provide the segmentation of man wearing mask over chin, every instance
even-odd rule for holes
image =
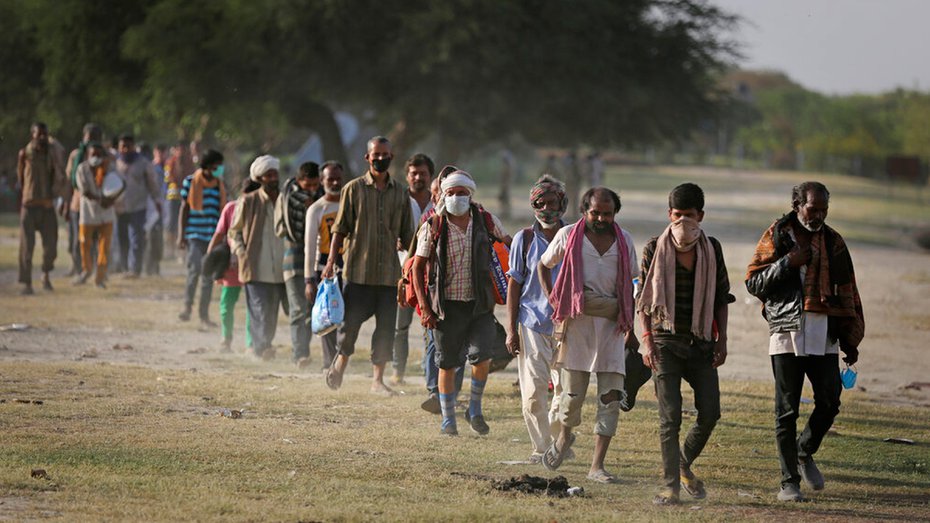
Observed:
[[[338,215],[334,224],[330,253],[342,252],[345,240],[350,240],[345,249],[343,276],[345,286],[343,292],[346,306],[344,323],[338,333],[338,353],[325,375],[327,386],[334,390],[340,387],[349,359],[355,350],[355,344],[362,324],[373,315],[377,321],[371,344],[371,360],[373,367],[373,379],[370,390],[375,395],[390,396],[397,394],[384,383],[383,376],[386,363],[391,361],[397,310],[396,285],[401,273],[397,251],[398,239],[401,245],[409,245],[414,231],[411,209],[407,190],[387,172],[393,158],[392,147],[388,139],[382,136],[376,136],[368,141],[365,158],[370,166],[366,174],[347,183],[343,188]],[[323,278],[335,278],[336,256],[330,256],[322,273]]]
[[[249,168],[250,178],[261,185],[261,189],[240,196],[228,234],[234,252],[239,262],[239,280],[245,284],[250,333],[255,357],[267,360],[274,359],[275,353],[272,344],[277,326],[278,312],[282,300],[287,299],[283,269],[285,247],[283,239],[275,235],[274,211],[279,192],[279,175],[280,163],[278,159],[268,154],[255,159]]]
[[[547,174],[542,176],[531,189],[529,201],[535,216],[535,224],[514,234],[510,257],[507,304],[508,324],[507,347],[511,354],[517,357],[520,389],[523,407],[523,415],[533,448],[529,461],[533,463],[541,463],[543,454],[551,444],[553,431],[558,434],[561,427],[558,421],[558,407],[561,390],[558,370],[553,368],[553,359],[557,349],[557,340],[553,337],[552,308],[537,276],[537,267],[541,257],[556,234],[565,224],[562,218],[569,206],[564,184]],[[551,380],[554,389],[551,405],[548,396],[548,385]],[[552,270],[553,284],[560,265]]]
[[[720,415],[720,398],[717,368],[725,362],[727,354],[727,305],[733,301],[721,245],[716,239],[705,235],[701,228],[704,215],[704,192],[694,183],[685,183],[674,188],[669,195],[669,224],[661,235],[650,240],[644,248],[641,271],[644,276],[637,308],[642,317],[643,360],[654,372],[660,424],[660,443],[664,472],[664,485],[653,501],[657,505],[678,504],[682,487],[695,498],[702,499],[707,493],[690,468],[705,446]],[[680,448],[679,443],[682,404],[681,381],[686,380],[693,390],[697,419]]]
[[[150,196],[154,200],[159,219],[162,213],[161,198],[161,181],[153,165],[136,150],[135,140],[132,135],[124,134],[119,137],[116,170],[125,183],[125,190],[116,203],[116,214],[117,236],[120,253],[118,269],[123,272],[128,271],[127,278],[138,278],[142,271],[143,253],[145,242],[145,228],[147,200]]]
[[[839,368],[839,351],[845,354],[843,361],[852,366],[858,359],[858,347],[864,335],[864,318],[850,254],[841,235],[825,223],[829,206],[830,193],[822,183],[805,182],[792,189],[792,211],[776,221],[761,237],[747,271],[746,284],[748,291],[763,302],[763,315],[769,324],[770,336],[769,350],[775,382],[776,439],[781,467],[781,489],[776,499],[782,501],[803,501],[800,486],[801,478],[813,490],[824,489],[824,479],[813,458],[839,411],[841,387]],[[814,409],[800,437],[796,437],[800,398],[805,375],[813,388]]]
[[[467,358],[472,367],[471,396],[465,418],[474,432],[484,435],[490,430],[484,419],[482,408],[482,400],[496,336],[493,312],[495,304],[490,268],[491,241],[510,241],[497,219],[472,202],[476,187],[470,175],[463,171],[456,171],[444,178],[440,185],[444,200],[443,208],[420,227],[413,267],[413,284],[421,310],[421,324],[433,330],[439,374],[438,385],[442,418],[441,433],[452,436],[458,434],[455,412],[456,394],[455,375],[463,360],[463,355],[467,350]],[[427,270],[431,274],[428,288],[424,283]]]

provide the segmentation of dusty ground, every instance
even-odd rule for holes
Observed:
[[[193,324],[179,324],[175,318],[183,295],[183,266],[174,260],[163,263],[163,276],[130,283],[115,276],[108,291],[73,287],[57,272],[56,293],[20,298],[15,283],[16,229],[5,227],[0,238],[0,324],[27,323],[34,327],[24,332],[0,332],[0,359],[41,361],[87,359],[172,368],[246,366],[278,372],[295,371],[289,364],[289,335],[285,318],[282,314],[277,335],[278,359],[272,363],[255,362],[241,355],[222,355],[217,352],[219,333],[198,332]],[[924,208],[904,209],[904,214],[918,212],[916,219],[907,220],[893,214],[871,217],[868,212],[880,213],[888,198],[882,196],[863,210],[864,220],[849,210],[847,200],[859,202],[870,189],[857,179],[839,178],[830,181],[834,188],[830,223],[848,237],[866,314],[866,336],[860,349],[859,386],[885,400],[930,404],[930,386],[920,390],[904,389],[909,383],[930,381],[930,359],[924,342],[930,331],[930,255],[909,243],[900,223],[919,224],[930,220]],[[624,172],[611,176],[621,188],[624,205],[620,215],[621,224],[631,231],[639,247],[664,227],[664,187],[680,179],[699,179],[707,192],[706,231],[722,240],[736,302],[730,307],[729,360],[720,370],[722,379],[770,379],[766,325],[760,314],[760,304],[746,292],[742,282],[746,263],[763,228],[782,211],[794,179],[787,175],[688,170],[654,173],[647,179],[637,173]],[[416,325],[411,330],[410,374],[416,375],[422,348],[421,331]],[[515,232],[530,219],[524,204],[514,198],[513,219],[508,225]],[[369,341],[373,322],[368,322],[359,339],[362,352]],[[237,344],[241,347],[244,307],[239,304]],[[320,345],[315,339],[311,349],[316,360],[312,368],[319,373]],[[62,236],[58,267],[67,265]],[[360,372],[365,372],[364,353],[354,361]],[[112,350],[115,344],[130,344],[133,350]],[[886,240],[885,246],[868,240],[874,236]]]

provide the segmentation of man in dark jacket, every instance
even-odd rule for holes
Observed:
[[[812,458],[839,411],[841,386],[839,371],[839,351],[844,353],[843,361],[850,366],[858,360],[858,346],[864,336],[864,319],[850,254],[841,235],[825,224],[829,203],[829,191],[822,183],[806,182],[794,187],[792,197],[792,211],[775,222],[760,239],[746,276],[747,290],[763,302],[763,314],[770,328],[769,352],[775,379],[776,437],[782,473],[781,486],[778,499],[784,501],[803,501],[800,486],[801,477],[814,490],[824,489],[824,479]],[[805,374],[812,385],[815,407],[800,437],[795,436],[801,391]]]

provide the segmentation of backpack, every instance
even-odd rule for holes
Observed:
[[[509,269],[509,251],[505,244],[491,233],[494,227],[492,215],[479,205],[478,209],[484,220],[485,226],[491,241],[491,264],[492,284],[496,304],[506,304],[507,284],[506,274]],[[413,283],[413,264],[416,257],[414,254],[417,246],[417,235],[415,235],[408,250],[408,257],[402,268],[397,290],[398,302],[401,306],[412,307],[420,314],[420,309]],[[426,220],[430,227],[430,237],[433,244],[437,242],[445,219],[444,215],[435,215]],[[431,269],[435,254],[435,249],[430,256],[430,262],[424,275],[424,288],[428,285]]]

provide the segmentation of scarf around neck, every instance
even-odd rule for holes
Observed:
[[[562,322],[569,318],[580,316],[584,310],[584,265],[582,253],[585,229],[585,220],[581,219],[573,225],[568,235],[563,262],[552,292],[548,299],[554,310],[552,317],[555,322]],[[616,237],[618,253],[617,292],[619,304],[615,333],[619,334],[630,331],[633,327],[633,313],[632,284],[629,252],[627,244],[619,224],[613,222],[613,231]]]
[[[203,210],[203,195],[204,189],[219,187],[220,199],[219,208],[222,209],[226,203],[226,198],[225,187],[217,177],[213,177],[208,181],[201,168],[194,173],[191,183],[191,186],[188,195],[188,204],[192,211],[197,211],[199,212]]]
[[[677,254],[670,224],[657,239],[656,247],[651,264],[643,281],[643,289],[636,309],[641,313],[650,316],[653,328],[675,333],[676,271]],[[694,270],[693,307],[690,332],[699,339],[709,341],[713,339],[713,318],[716,284],[716,258],[713,245],[702,230],[695,245],[696,257]]]

